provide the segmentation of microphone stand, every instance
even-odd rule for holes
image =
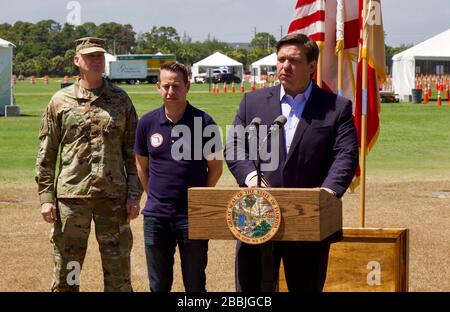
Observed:
[[[261,277],[261,282],[260,286],[262,292],[273,292],[275,289],[275,284],[278,278],[275,273],[278,270],[275,270],[274,253],[274,245],[273,241],[268,241],[260,246],[261,254],[261,260],[262,264]],[[261,154],[266,148],[267,143],[272,135],[272,131],[276,128],[269,128],[269,131],[262,141],[260,146],[258,140],[257,167],[257,183],[258,187],[262,187],[261,186],[262,175],[260,166],[261,164]]]
[[[258,133],[256,137],[257,142],[256,145],[257,152],[256,162],[257,180],[257,187],[260,188],[261,186],[262,177],[261,166],[261,157],[260,153],[259,134],[259,128],[257,131]]]
[[[257,173],[257,187],[261,187],[262,180],[261,163],[261,154],[264,153],[264,157],[268,156],[267,155],[266,147],[268,143],[268,142],[273,134],[274,132],[277,136],[281,126],[278,124],[273,124],[275,125],[271,125],[267,134],[261,142],[262,143],[259,143],[259,139],[258,137],[257,154],[257,160],[255,164]]]
[[[261,292],[273,292],[275,289],[275,284],[279,277],[275,274],[279,270],[275,270],[274,251],[274,244],[272,240],[261,245],[261,259],[262,263],[261,282]],[[257,168],[258,181],[257,183],[258,187],[261,187],[261,181],[262,177],[260,165],[261,165],[261,153],[266,150],[266,146],[268,142],[272,135],[279,135],[278,133],[282,128],[286,122],[286,118],[283,116],[279,116],[270,127],[268,133],[262,141],[260,146],[258,141],[257,164],[256,162]],[[275,146],[270,146],[272,150]]]
[[[262,176],[261,169],[260,145],[259,128],[259,123],[261,122],[259,119],[259,122],[255,123],[252,122],[251,127],[249,133],[249,144],[255,144],[256,146],[256,159],[254,160],[254,164],[256,169],[257,175],[257,187],[261,187]]]

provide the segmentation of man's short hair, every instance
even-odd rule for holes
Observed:
[[[303,46],[306,48],[306,55],[308,62],[317,61],[319,53],[319,49],[315,41],[303,34],[299,33],[290,33],[279,40],[276,46],[277,54],[283,45],[293,44]]]
[[[170,71],[176,73],[181,73],[183,77],[185,84],[187,84],[189,80],[189,72],[186,66],[178,62],[169,62],[161,65],[158,77],[158,81],[160,81],[160,74],[162,70],[165,70]]]

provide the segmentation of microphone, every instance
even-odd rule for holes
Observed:
[[[262,141],[262,144],[260,145],[264,146],[267,142],[267,141],[273,133],[277,132],[278,130],[286,124],[287,120],[287,118],[283,115],[279,115],[272,123],[268,130],[268,132],[267,134]]]
[[[253,118],[251,122],[248,127],[249,127],[249,131],[253,131],[259,128],[260,125],[262,121],[261,118],[257,117]]]
[[[269,131],[269,135],[273,132],[278,130],[278,129],[282,127],[286,124],[287,120],[287,118],[283,115],[279,115],[273,122],[270,127],[268,131]]]
[[[258,134],[259,127],[262,121],[261,118],[258,117],[254,117],[251,122],[248,126],[249,139],[254,139],[254,138],[258,139],[259,133]]]

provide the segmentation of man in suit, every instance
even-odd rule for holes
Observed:
[[[309,188],[321,187],[339,198],[344,194],[354,175],[358,162],[358,143],[352,115],[352,103],[347,99],[328,92],[318,87],[312,78],[316,70],[319,51],[316,43],[303,34],[288,34],[277,43],[277,74],[281,85],[244,94],[234,122],[235,126],[248,127],[256,116],[262,119],[261,125],[269,125],[281,114],[287,118],[286,124],[277,132],[272,133],[278,138],[279,148],[274,147],[271,152],[272,158],[279,162],[274,170],[265,170],[262,166],[263,182],[262,186],[278,187]],[[287,284],[290,292],[321,292],[325,283],[330,243],[336,240],[337,234],[321,242],[276,242],[259,245],[249,245],[238,241],[236,251],[236,291],[275,291],[280,261],[283,259]],[[244,144],[246,136],[234,135],[228,136],[225,154],[229,168],[240,186],[257,187],[257,177],[254,163],[249,157],[249,144]],[[246,155],[245,159],[234,157],[236,150],[238,155]],[[268,270],[270,278],[266,279]]]

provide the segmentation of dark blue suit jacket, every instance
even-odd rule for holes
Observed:
[[[269,182],[271,187],[292,187],[301,188],[326,187],[336,192],[337,196],[341,197],[345,192],[350,184],[358,164],[358,146],[356,132],[353,121],[352,108],[352,103],[347,99],[328,92],[320,88],[313,81],[313,88],[299,122],[287,156],[285,151],[284,130],[278,133],[280,142],[279,149],[279,165],[275,171],[263,171],[263,175]],[[233,125],[249,125],[254,117],[260,117],[264,125],[270,125],[277,116],[281,115],[280,92],[280,85],[244,94]],[[255,170],[255,166],[252,160],[233,160],[230,154],[232,144],[238,150],[243,137],[228,137],[225,154],[229,168],[240,186],[245,186],[245,179],[249,173]],[[239,152],[248,154],[248,151],[244,150]]]

